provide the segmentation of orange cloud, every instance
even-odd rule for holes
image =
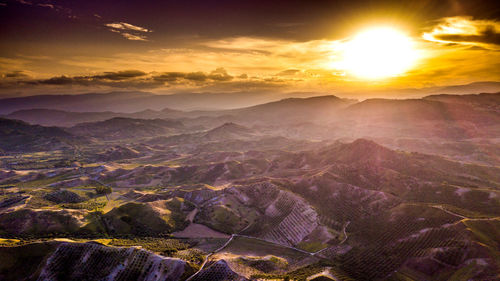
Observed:
[[[491,20],[476,20],[471,17],[450,17],[442,19],[430,32],[424,33],[422,37],[426,40],[435,42],[471,45],[479,45],[488,48],[492,48],[496,49],[500,48],[500,22]]]
[[[123,22],[116,22],[114,23],[109,23],[104,25],[109,28],[110,28],[110,31],[121,34],[123,37],[129,40],[136,41],[148,41],[146,36],[140,33],[145,33],[152,32],[152,30],[142,27]]]

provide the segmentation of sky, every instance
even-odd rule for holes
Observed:
[[[185,92],[240,92],[244,91],[287,92],[305,91],[335,93],[346,96],[408,93],[408,89],[465,84],[483,81],[500,81],[500,3],[496,1],[437,0],[403,1],[270,1],[207,1],[140,1],[0,0],[0,97],[6,97],[42,94],[74,94],[78,93],[135,90],[148,91],[161,94]],[[367,39],[355,45],[362,33],[377,28],[390,28],[406,39],[401,43],[376,33],[370,33]],[[411,43],[411,52],[397,53],[401,44]],[[360,68],[376,74],[386,73],[388,75],[360,75]],[[382,71],[394,63],[397,71]]]

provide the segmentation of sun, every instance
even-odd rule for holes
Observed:
[[[414,48],[414,44],[411,38],[402,32],[392,27],[375,27],[363,31],[357,34],[350,40],[345,45],[342,64],[347,72],[360,78],[367,79],[378,79],[396,76],[403,73],[413,66],[417,58],[417,53]]]

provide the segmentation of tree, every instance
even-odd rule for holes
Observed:
[[[95,192],[98,194],[104,194],[106,197],[109,202],[108,194],[112,193],[112,188],[108,186],[100,185],[95,188]]]

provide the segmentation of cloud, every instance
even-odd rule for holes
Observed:
[[[153,79],[157,81],[166,82],[174,82],[178,80],[178,79],[185,78],[186,76],[186,74],[181,72],[166,72],[161,74],[153,76]]]
[[[306,69],[317,68],[332,69],[331,62],[339,57],[342,51],[343,40],[315,40],[300,42],[296,41],[278,40],[266,38],[232,37],[219,40],[215,40],[200,42],[200,45],[209,48],[218,54],[218,61],[223,60],[229,61],[223,65],[230,65],[233,69],[236,67],[240,70],[251,75],[254,73],[270,72],[277,73],[285,69]]]
[[[48,79],[36,81],[29,81],[25,83],[30,84],[38,84],[57,85],[67,85],[72,84],[78,82],[88,81],[87,79],[83,79],[78,77],[73,78],[62,75],[64,76],[54,77]]]
[[[17,2],[25,5],[33,5],[33,3],[29,1],[21,0],[17,0]]]
[[[142,27],[123,22],[115,22],[113,23],[109,23],[104,25],[109,28],[110,31],[121,34],[123,37],[129,40],[136,41],[148,41],[147,36],[143,34],[146,33],[152,32],[152,30]]]
[[[38,4],[37,5],[37,6],[44,7],[52,9],[53,9],[56,7],[52,4],[44,3],[40,3]]]
[[[295,75],[301,71],[297,69],[288,69],[283,71],[282,71],[276,74],[276,76],[291,76]]]
[[[201,72],[194,72],[186,74],[185,78],[188,80],[195,81],[197,81],[202,82],[207,80],[207,75],[204,73],[200,71]]]
[[[1,76],[5,78],[0,81],[0,89],[7,93],[13,89],[20,93],[37,93],[41,91],[45,93],[78,92],[104,91],[118,89],[130,89],[164,91],[214,91],[233,92],[245,90],[254,90],[259,89],[263,90],[280,88],[281,90],[290,85],[289,82],[294,82],[290,80],[267,76],[230,75],[225,68],[219,67],[214,70],[207,72],[198,71],[188,72],[151,72],[147,73],[139,70],[110,71],[92,75],[82,75],[72,76],[64,75],[56,76],[44,79],[37,79],[30,76],[26,75],[21,71],[5,73]],[[8,79],[4,77],[12,77]]]
[[[125,71],[109,72],[105,72],[104,74],[100,75],[91,76],[91,78],[96,79],[107,79],[116,81],[117,80],[124,80],[132,78],[139,77],[147,75],[147,73],[139,70],[123,70]]]
[[[148,41],[146,36],[142,35],[136,35],[128,33],[124,32],[126,33],[121,33],[121,35],[125,38],[129,40],[136,41]]]
[[[13,79],[22,78],[27,78],[31,76],[27,74],[23,71],[17,70],[15,71],[13,71],[5,73],[0,76],[3,78],[9,78]]]
[[[157,81],[168,82],[179,82],[182,80],[187,80],[195,82],[216,81],[224,82],[225,81],[231,81],[234,77],[228,74],[224,68],[221,67],[214,70],[209,73],[205,73],[200,71],[196,72],[166,72],[159,74],[154,75],[153,79]]]
[[[111,71],[93,75],[84,75],[70,76],[64,75],[56,76],[44,79],[34,79],[29,75],[22,71],[11,71],[0,75],[8,85],[25,85],[34,86],[38,85],[67,86],[75,85],[84,86],[105,86],[121,88],[131,87],[148,88],[153,88],[165,86],[183,85],[190,84],[201,86],[213,83],[223,83],[232,80],[233,76],[227,73],[225,69],[220,67],[210,72],[165,72],[161,73],[155,72],[151,72],[147,73],[140,70],[133,70]]]
[[[28,71],[33,78],[20,78],[23,82],[17,83],[19,91],[36,93],[61,92],[93,91],[130,88],[151,89],[156,92],[195,91],[206,89],[230,91],[230,89],[271,88],[302,90],[336,90],[380,87],[421,87],[430,83],[438,85],[498,80],[500,68],[495,62],[500,58],[500,52],[490,51],[496,45],[480,43],[444,42],[440,44],[423,40],[415,40],[416,49],[421,57],[413,68],[398,77],[377,81],[376,85],[351,76],[337,62],[342,60],[343,51],[348,47],[349,38],[333,40],[291,41],[266,38],[232,37],[218,40],[199,38],[187,46],[156,49],[131,49],[127,52],[114,52],[110,55],[102,54],[78,56],[50,57],[50,63],[57,66],[49,71],[46,68],[48,61],[18,55],[15,59],[0,58],[0,75],[19,69]],[[10,93],[17,91],[14,78],[0,82],[5,86],[9,81]],[[444,19],[431,27],[429,32],[445,24]],[[131,31],[130,34],[149,35],[149,32]],[[120,33],[129,33],[122,30],[105,27]],[[81,75],[82,68],[93,74]],[[227,68],[220,68],[221,64]]]
[[[476,45],[484,47],[495,48],[500,48],[500,22],[492,20],[478,20],[471,17],[450,17],[441,19],[439,23],[429,32],[424,33],[422,37],[426,40],[436,42],[451,44]]]
[[[66,17],[74,19],[78,17],[74,15],[72,10],[69,8],[64,7],[55,3],[56,1],[51,3],[51,1],[35,1],[17,0],[16,2],[18,3],[26,6],[37,7],[47,8],[52,10],[58,13],[60,13],[66,16]],[[41,3],[36,3],[38,2],[43,2]]]
[[[217,68],[217,69],[209,73],[208,78],[213,80],[216,81],[229,81],[233,79],[233,76],[229,75],[225,69],[223,68]]]
[[[493,26],[489,26],[476,35],[447,34],[437,35],[437,39],[446,41],[457,42],[476,43],[480,43],[493,44],[500,45],[500,32],[497,32]]]
[[[114,85],[119,87],[127,83],[118,83],[125,81],[134,83],[139,81],[138,79],[147,75],[147,73],[139,70],[122,70],[124,71],[108,72],[104,72],[103,74],[83,76],[74,76],[72,77],[63,75],[54,77],[47,79],[43,79],[31,81],[20,81],[20,83],[30,84],[35,85],[78,85]],[[140,81],[143,84],[144,81]]]
[[[104,25],[106,26],[115,29],[123,30],[127,30],[145,32],[152,32],[151,30],[138,26],[133,25],[128,23],[122,22],[117,22],[113,23],[109,23]]]

